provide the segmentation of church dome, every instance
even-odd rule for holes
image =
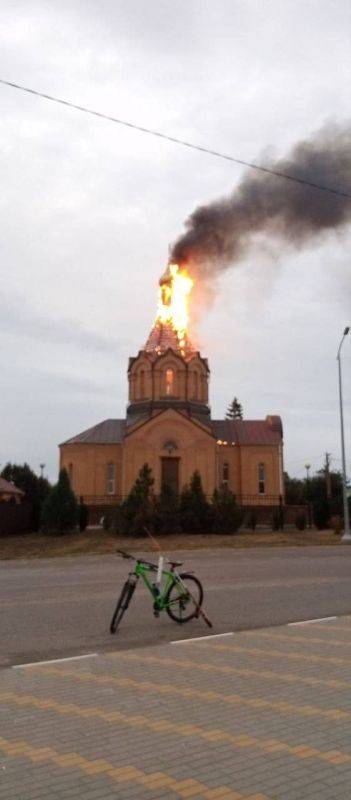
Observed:
[[[127,409],[127,418],[130,425],[144,417],[148,417],[161,409],[174,408],[199,417],[205,420],[210,418],[210,410],[208,404],[208,389],[209,371],[208,362],[195,350],[187,336],[180,344],[177,334],[169,325],[156,322],[151,331],[145,346],[135,358],[130,358],[128,371],[129,389],[129,405]]]
[[[187,334],[184,334],[182,340],[179,339],[177,332],[170,323],[163,323],[159,320],[156,320],[145,345],[145,352],[149,353],[152,358],[156,358],[171,348],[176,353],[186,358],[191,357],[196,352]]]

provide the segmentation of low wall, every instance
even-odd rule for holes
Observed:
[[[297,517],[302,514],[306,516],[306,523],[308,524],[309,520],[308,507],[303,504],[298,505],[285,505],[280,507],[279,505],[272,506],[259,505],[255,506],[251,505],[242,507],[245,514],[244,523],[248,523],[253,512],[255,513],[257,523],[263,525],[271,526],[272,524],[273,515],[278,514],[282,509],[283,515],[284,525],[293,525]]]
[[[279,505],[254,505],[240,506],[244,512],[244,526],[248,525],[254,511],[257,524],[270,526],[272,525],[273,515],[279,513],[280,507],[283,510],[283,514],[284,524],[289,525],[294,525],[297,516],[303,514],[306,516],[306,520],[307,526],[309,521],[308,513],[308,509],[306,505],[286,505],[281,507]],[[88,525],[96,525],[100,524],[101,520],[106,514],[111,513],[111,504],[105,504],[88,505]]]
[[[0,535],[4,536],[14,534],[28,533],[32,528],[33,510],[31,504],[27,503],[22,503],[18,505],[7,502],[2,502],[0,505]]]
[[[94,505],[88,506],[88,525],[91,525],[95,526],[100,524],[103,517],[109,512],[111,513],[111,504],[109,505]]]

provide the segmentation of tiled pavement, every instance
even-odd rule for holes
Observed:
[[[180,798],[223,800],[351,800],[351,616],[335,620],[309,625],[243,632],[227,637],[119,652],[116,637],[116,653],[86,659],[3,670],[0,675],[0,800],[68,800],[78,798],[89,800]]]

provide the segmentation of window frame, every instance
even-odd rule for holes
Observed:
[[[261,495],[265,495],[266,493],[266,471],[265,464],[264,462],[260,462],[257,469],[258,471],[258,494]]]
[[[222,464],[222,484],[226,486],[228,486],[229,482],[230,468],[229,463],[230,462],[226,461]]]
[[[165,371],[165,393],[167,397],[171,397],[174,396],[175,392],[174,393],[175,374],[174,369],[171,367],[167,367]]]
[[[114,462],[109,462],[106,467],[106,494],[111,496],[116,494],[116,466]]]

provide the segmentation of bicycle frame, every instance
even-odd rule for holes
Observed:
[[[160,611],[166,609],[169,604],[166,599],[169,590],[172,584],[176,582],[181,586],[182,582],[178,573],[172,570],[162,570],[163,585],[162,588],[158,588],[158,593],[155,592],[155,586],[149,578],[148,576],[150,573],[155,571],[151,566],[137,561],[134,570],[132,574],[136,576],[137,580],[141,578],[152,596],[155,608]]]

